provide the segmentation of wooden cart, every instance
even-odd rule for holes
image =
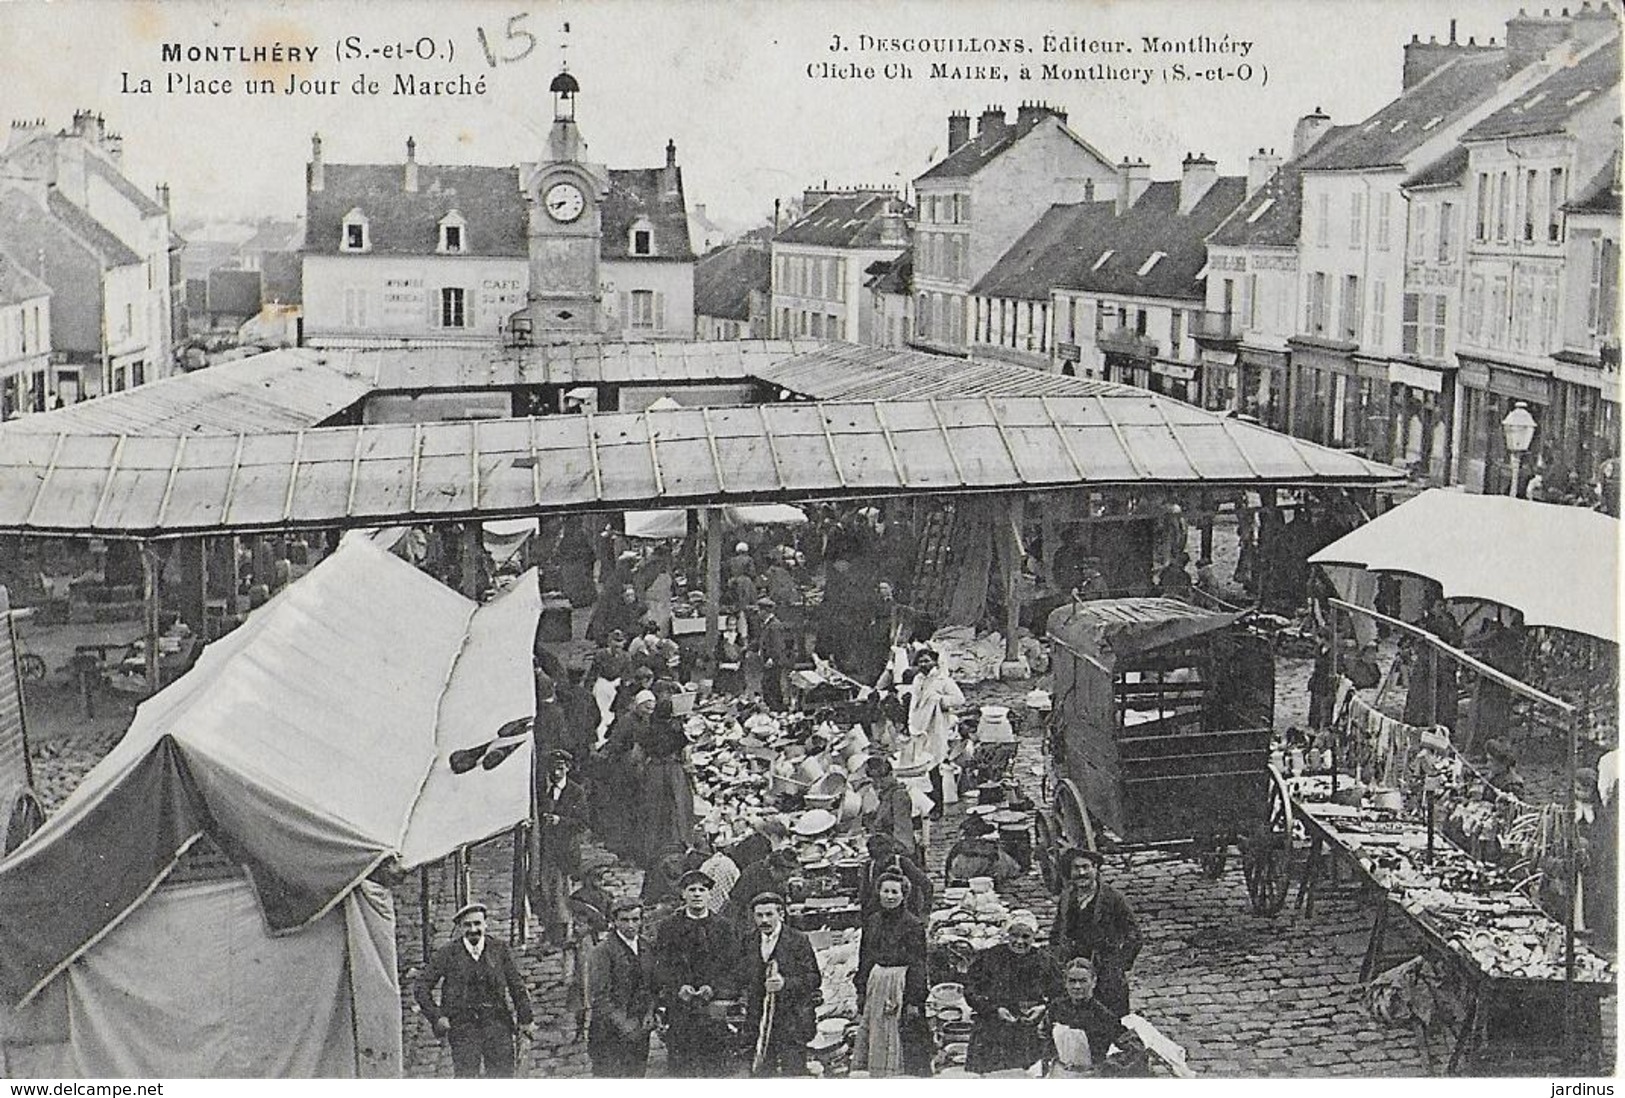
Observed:
[[[1157,850],[1194,857],[1212,879],[1222,874],[1233,849],[1239,851],[1251,905],[1258,914],[1275,914],[1286,901],[1293,834],[1292,803],[1280,776],[1269,763],[1274,701],[1274,667],[1269,642],[1246,628],[1242,613],[1218,612],[1167,598],[1118,598],[1076,602],[1053,611],[1048,621],[1054,678],[1054,706],[1047,740],[1046,803],[1035,823],[1035,845],[1047,885],[1058,891],[1058,856],[1069,845],[1104,851]]]

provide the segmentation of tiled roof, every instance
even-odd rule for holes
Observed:
[[[1335,170],[1386,167],[1401,164],[1405,156],[1428,140],[1440,126],[1464,114],[1492,93],[1505,75],[1506,59],[1501,51],[1465,55],[1446,64],[1361,123],[1333,149],[1311,166],[1315,169]]]
[[[93,174],[107,183],[136,208],[142,217],[162,216],[166,212],[164,207],[134,184],[113,165],[94,154],[89,154],[84,157],[85,166],[88,173]]]
[[[1030,115],[1023,120],[1018,113],[1017,121],[1006,124],[997,134],[981,132],[951,153],[946,158],[917,177],[915,181],[971,177],[1037,127],[1049,114]],[[1106,166],[1110,166],[1110,161],[1061,122],[1060,131]]]
[[[908,209],[900,200],[875,193],[854,193],[829,196],[779,233],[775,239],[778,243],[811,245],[841,248],[875,248],[887,246],[884,235],[889,210],[896,229],[901,230],[901,223],[895,219],[908,215]]]
[[[765,248],[735,244],[713,252],[697,261],[694,276],[694,311],[695,315],[749,320],[750,296],[752,291],[768,292],[770,285],[771,257]]]
[[[1617,104],[1621,77],[1621,55],[1619,42],[1616,38],[1595,48],[1572,65],[1564,66],[1513,102],[1491,114],[1470,129],[1463,140],[1471,141],[1547,133],[1559,130],[1570,116],[1596,101],[1597,96],[1607,96]]]
[[[297,219],[264,221],[257,225],[253,236],[238,246],[238,251],[245,253],[256,253],[298,250],[304,237],[304,223]]]
[[[693,260],[680,168],[672,166],[663,168],[610,170],[610,191],[602,206],[602,229],[601,256],[605,259],[644,258],[632,255],[630,234],[637,218],[646,217],[652,226],[654,257],[665,259]]]
[[[865,284],[870,289],[881,294],[910,294],[912,289],[912,272],[913,250],[910,246],[893,259],[876,261],[867,268],[865,273],[873,277]]]
[[[439,222],[455,208],[465,221],[464,253],[476,256],[526,257],[527,253],[527,213],[516,167],[418,165],[418,190],[404,191],[404,164],[364,165],[326,164],[323,169],[323,189],[306,194],[307,228],[304,251],[308,254],[339,254],[344,217],[356,207],[367,217],[370,254],[421,255],[435,253],[439,247]]]
[[[1619,215],[1621,211],[1621,194],[1616,184],[1619,153],[1616,152],[1614,159],[1589,183],[1579,193],[1565,208],[1570,213]]]
[[[1046,297],[1053,287],[1155,298],[1195,299],[1203,293],[1196,279],[1206,261],[1206,237],[1233,211],[1245,192],[1245,177],[1220,177],[1186,215],[1178,214],[1180,182],[1152,182],[1125,215],[1117,216],[1114,202],[1097,202],[1055,207],[1001,259],[975,289],[979,295],[1033,299]]]
[[[140,265],[142,258],[92,216],[70,201],[54,187],[47,189],[47,209],[56,220],[78,237],[110,267]]]
[[[1222,223],[1209,240],[1211,244],[1224,246],[1292,247],[1299,239],[1302,201],[1302,170],[1328,156],[1336,145],[1358,128],[1350,125],[1330,128],[1306,155],[1281,166],[1259,190],[1249,197]]]
[[[1426,187],[1456,183],[1463,179],[1469,163],[1469,154],[1465,146],[1457,145],[1444,155],[1424,167],[1404,181],[1402,186],[1406,188]]]
[[[52,294],[51,288],[31,273],[19,262],[0,250],[0,305],[13,305]]]
[[[974,289],[977,294],[993,297],[1041,300],[1048,298],[1051,289],[1071,273],[1085,257],[1092,263],[1100,251],[1089,251],[1091,236],[1089,226],[1098,222],[1102,224],[1115,218],[1115,203],[1111,201],[1054,205],[1004,253]]]

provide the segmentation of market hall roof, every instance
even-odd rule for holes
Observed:
[[[654,386],[762,381],[806,399],[881,399],[919,395],[1084,395],[1121,388],[1113,383],[1076,379],[997,362],[947,358],[921,352],[799,340],[572,344],[523,348],[285,349],[164,379],[57,410],[17,417],[0,425],[0,436],[15,433],[149,435],[253,433],[314,428],[374,393],[585,384]]]
[[[275,433],[149,437],[0,433],[0,532],[142,538],[222,532],[504,518],[555,512],[948,493],[1139,485],[1219,485],[1372,486],[1402,479],[1395,469],[1126,386],[1115,394],[776,404],[421,424],[377,424]]]

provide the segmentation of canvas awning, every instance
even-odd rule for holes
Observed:
[[[1158,597],[1126,597],[1122,598],[1086,600],[1057,608],[1048,618],[1047,631],[1053,641],[1110,669],[1117,659],[1162,648],[1229,626],[1246,612],[1215,612],[1180,600]]]
[[[1309,557],[1310,563],[1415,575],[1439,582],[1447,599],[1471,599],[1497,603],[1520,611],[1525,625],[1561,628],[1617,643],[1617,593],[1619,521],[1591,510],[1506,497],[1432,489],[1401,504]]]
[[[43,827],[0,865],[0,995],[13,1004],[37,988],[133,910],[204,831],[230,856],[248,865],[266,921],[273,931],[291,931],[314,921],[382,863],[427,864],[466,844],[499,834],[528,816],[534,684],[529,655],[540,608],[534,578],[522,576],[509,593],[480,607],[365,539],[353,539],[203,652],[193,670],[140,706],[128,732]],[[452,753],[487,745],[476,766],[454,773]]]

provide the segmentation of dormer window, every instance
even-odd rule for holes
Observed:
[[[439,223],[439,232],[438,251],[443,254],[463,254],[467,249],[466,221],[457,210],[451,210]]]
[[[633,223],[630,231],[629,242],[630,254],[634,256],[650,256],[654,255],[653,240],[653,230],[652,223],[646,218],[640,218]]]
[[[344,217],[340,247],[343,252],[367,252],[370,248],[369,221],[357,207],[351,211]]]

